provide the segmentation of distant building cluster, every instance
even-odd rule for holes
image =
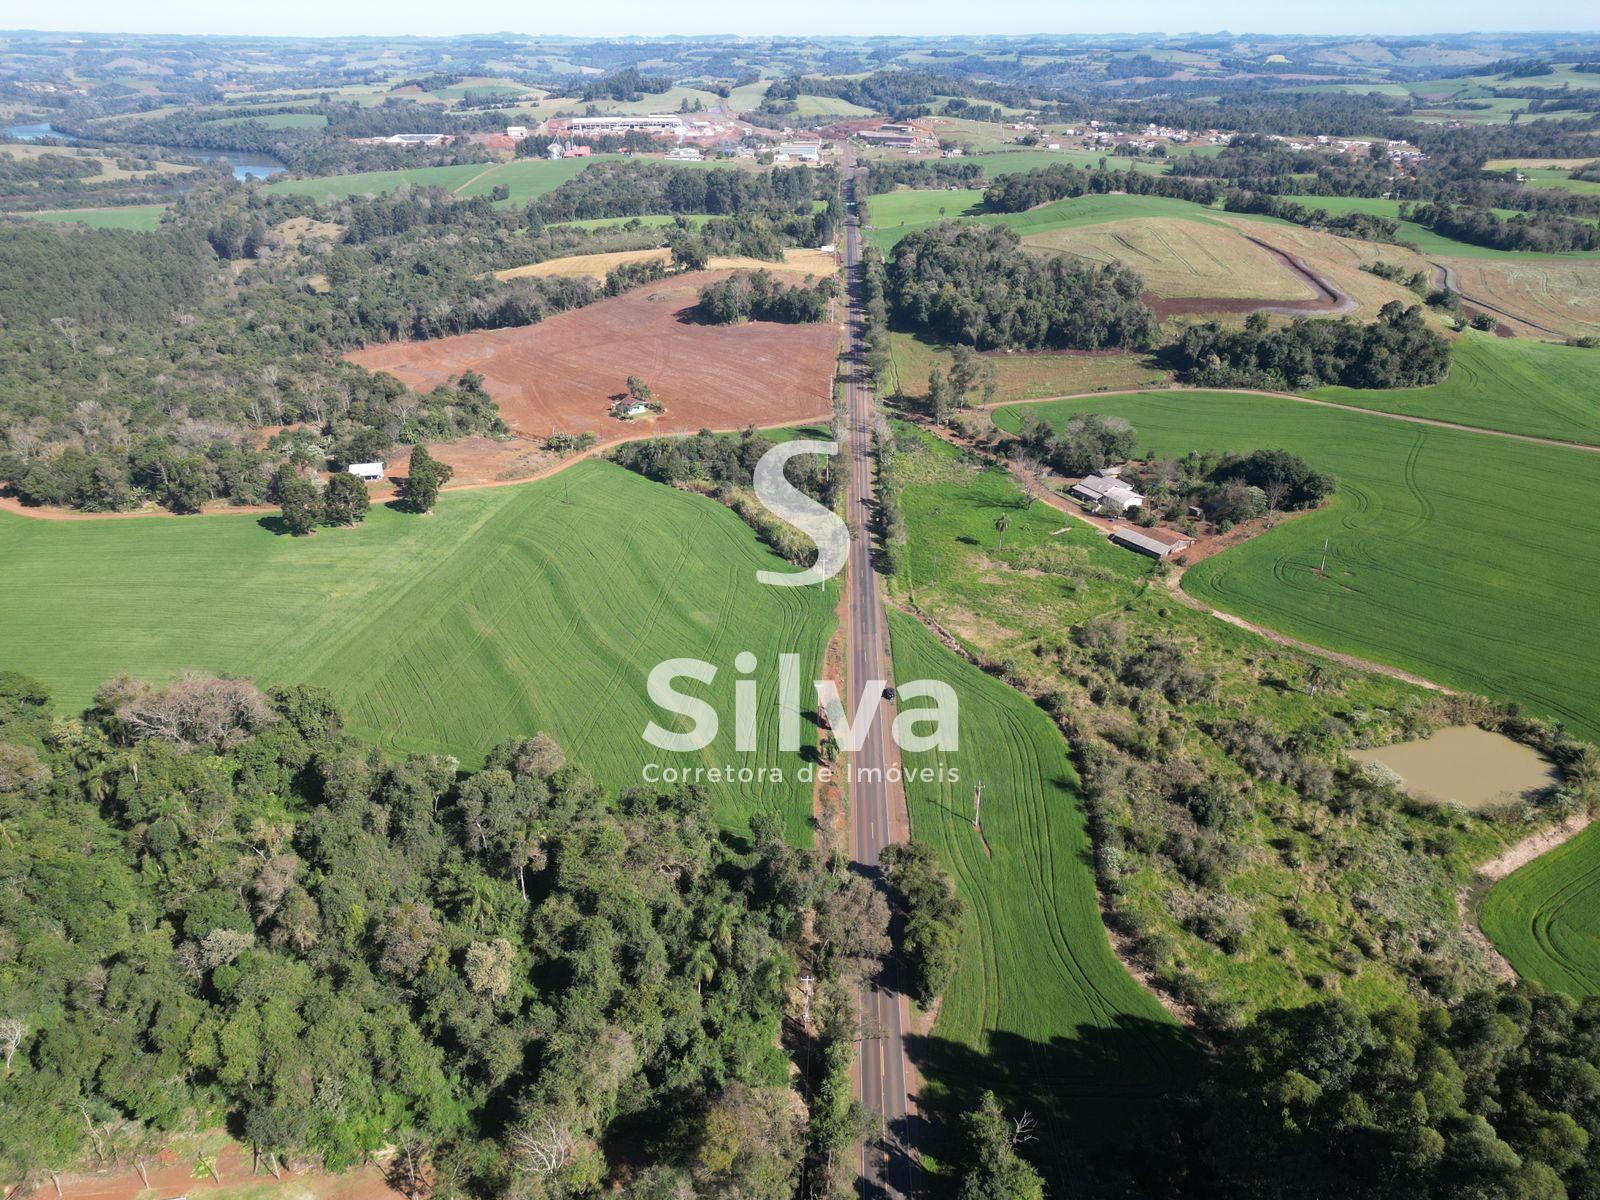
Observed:
[[[874,127],[857,130],[853,136],[870,145],[909,150],[913,150],[936,143],[936,139],[928,129],[916,122],[885,122]]]
[[[456,139],[451,135],[440,133],[398,133],[393,135],[351,139],[362,144],[404,146],[437,146],[450,144]]]

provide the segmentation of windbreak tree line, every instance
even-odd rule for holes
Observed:
[[[984,194],[984,207],[991,212],[1020,212],[1048,202],[1092,194],[1120,193],[1171,197],[1210,206],[1217,198],[1220,190],[1210,181],[1177,175],[1160,175],[1131,169],[1119,171],[1102,167],[1088,171],[1067,162],[1001,176],[989,185]]]

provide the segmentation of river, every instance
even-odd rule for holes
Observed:
[[[267,178],[286,169],[285,164],[269,155],[231,150],[220,150],[186,147],[162,147],[172,153],[206,162],[224,161],[231,167],[234,178],[240,180]],[[75,143],[80,139],[56,129],[49,123],[26,123],[9,126],[5,131],[6,135],[20,141],[36,142],[48,138],[54,138],[67,143]]]

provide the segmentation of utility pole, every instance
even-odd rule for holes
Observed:
[[[811,1010],[812,988],[815,979],[810,975],[804,975],[799,980],[803,995],[803,1028],[808,1035],[811,1031]]]
[[[1319,574],[1325,576],[1326,572],[1326,561],[1329,544],[1329,539],[1325,538],[1321,561],[1318,571]]]
[[[985,786],[983,780],[979,779],[976,784],[974,794],[974,819],[973,823],[975,829],[981,829],[980,817],[981,811],[981,803]]]

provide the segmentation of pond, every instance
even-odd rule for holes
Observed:
[[[1404,780],[1403,789],[1409,796],[1432,803],[1453,803],[1470,810],[1482,810],[1517,801],[1559,781],[1559,773],[1553,763],[1532,748],[1474,725],[1442,728],[1429,738],[1353,752],[1350,757],[1362,763],[1377,762],[1393,771]]]

